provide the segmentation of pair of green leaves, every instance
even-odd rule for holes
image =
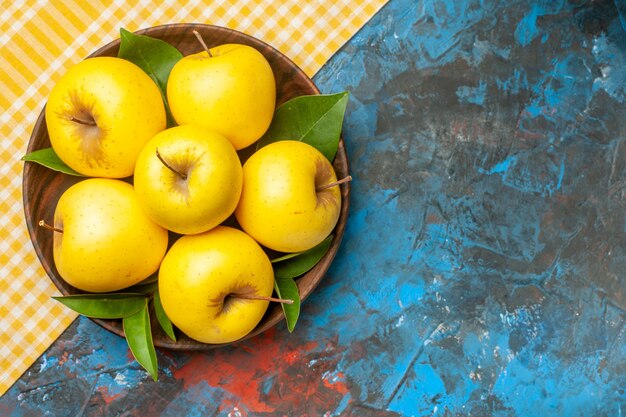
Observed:
[[[158,376],[158,364],[152,336],[149,305],[150,295],[152,295],[153,307],[157,320],[164,331],[172,340],[176,341],[173,327],[162,306],[156,282],[147,284],[141,285],[130,288],[134,292],[126,292],[103,294],[82,294],[58,297],[52,297],[82,315],[93,318],[104,319],[122,319],[124,333],[130,349],[137,362],[149,372],[155,382]]]

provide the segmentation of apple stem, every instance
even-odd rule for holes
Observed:
[[[63,230],[49,225],[43,220],[41,220],[38,222],[38,226],[42,227],[48,230],[50,230],[54,232],[63,233]]]
[[[349,182],[352,180],[352,176],[349,175],[341,179],[328,184],[326,184],[316,188],[317,193],[318,192],[325,189],[338,185]]]
[[[284,304],[293,304],[294,301],[290,299],[283,299],[271,297],[258,296],[252,295],[236,294],[232,293],[228,295],[230,296],[229,297],[252,300],[261,300],[265,301],[276,302]]]
[[[203,47],[206,52],[208,53],[209,57],[213,57],[213,56],[210,51],[203,39],[202,37],[197,30],[193,30],[193,33],[199,41]]]
[[[157,158],[161,161],[162,164],[173,172],[180,176],[183,180],[187,180],[187,175],[184,173],[182,173],[175,169],[169,164],[166,162],[159,152],[158,147],[156,150],[156,154]]]
[[[93,120],[84,120],[71,116],[70,119],[71,122],[79,123],[79,124],[91,126],[95,126],[97,125],[95,121]]]

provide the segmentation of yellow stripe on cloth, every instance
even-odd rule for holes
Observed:
[[[0,0],[0,196],[1,219],[0,262],[0,396],[4,393],[73,321],[77,315],[49,298],[59,294],[38,261],[28,235],[23,213],[21,189],[23,163],[19,160],[25,153],[31,131],[55,81],[71,66],[99,47],[117,38],[120,26],[132,31],[169,23],[195,22],[230,27],[261,39],[283,52],[311,76],[385,4],[387,0],[258,0],[164,1],[157,4],[149,0],[79,1],[20,1]]]

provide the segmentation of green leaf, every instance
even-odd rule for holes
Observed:
[[[315,266],[328,250],[331,244],[334,235],[329,235],[326,239],[316,246],[304,252],[300,252],[294,256],[290,254],[283,257],[272,260],[274,270],[275,278],[280,279],[295,278],[305,273]]]
[[[298,287],[294,280],[290,278],[284,279],[275,279],[274,286],[276,292],[279,298],[286,299],[290,299],[294,301],[293,304],[289,304],[281,303],[282,308],[285,316],[289,332],[293,332],[299,316],[300,310],[300,299]]]
[[[144,294],[132,293],[111,293],[107,294],[81,294],[65,296],[51,297],[60,302],[71,309],[79,313],[88,317],[106,319],[116,319],[128,317],[136,313],[142,309],[146,301],[146,297]]]
[[[144,283],[142,282],[128,288],[127,291],[137,293],[146,294],[150,294],[154,292],[158,287],[158,283],[156,282],[150,282]]]
[[[332,162],[337,151],[345,112],[348,100],[348,91],[336,94],[328,95],[307,95],[294,98],[286,102],[277,108],[269,129],[257,143],[257,149],[277,141],[286,140],[302,141],[317,148],[328,160]]]
[[[159,323],[161,327],[168,337],[176,343],[176,338],[174,332],[172,324],[165,312],[162,305],[159,292],[158,287],[154,293],[153,304],[156,316]]]
[[[167,100],[166,87],[168,78],[172,68],[183,56],[181,52],[168,43],[162,40],[142,35],[137,35],[121,27],[120,32],[120,45],[118,57],[125,59],[137,65],[153,79],[160,89],[166,109],[168,127],[175,126],[175,122],[171,114]]]
[[[144,299],[144,306],[140,311],[123,319],[123,328],[128,345],[132,353],[139,364],[150,373],[154,381],[157,381],[158,375],[158,365],[152,337],[147,299]]]
[[[71,168],[65,164],[51,147],[49,147],[29,153],[22,157],[21,160],[30,162],[34,162],[56,171],[75,176],[84,176]]]

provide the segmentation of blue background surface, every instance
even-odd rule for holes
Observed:
[[[305,303],[296,331],[289,335],[284,324],[246,343],[206,353],[158,352],[161,373],[157,384],[133,361],[124,340],[105,331],[81,317],[0,400],[0,415],[329,416],[619,416],[626,407],[625,281],[626,255],[626,3],[616,0],[583,1],[391,0],[314,78],[322,92],[351,91],[343,132],[353,174],[351,212],[342,247],[324,282]]]

